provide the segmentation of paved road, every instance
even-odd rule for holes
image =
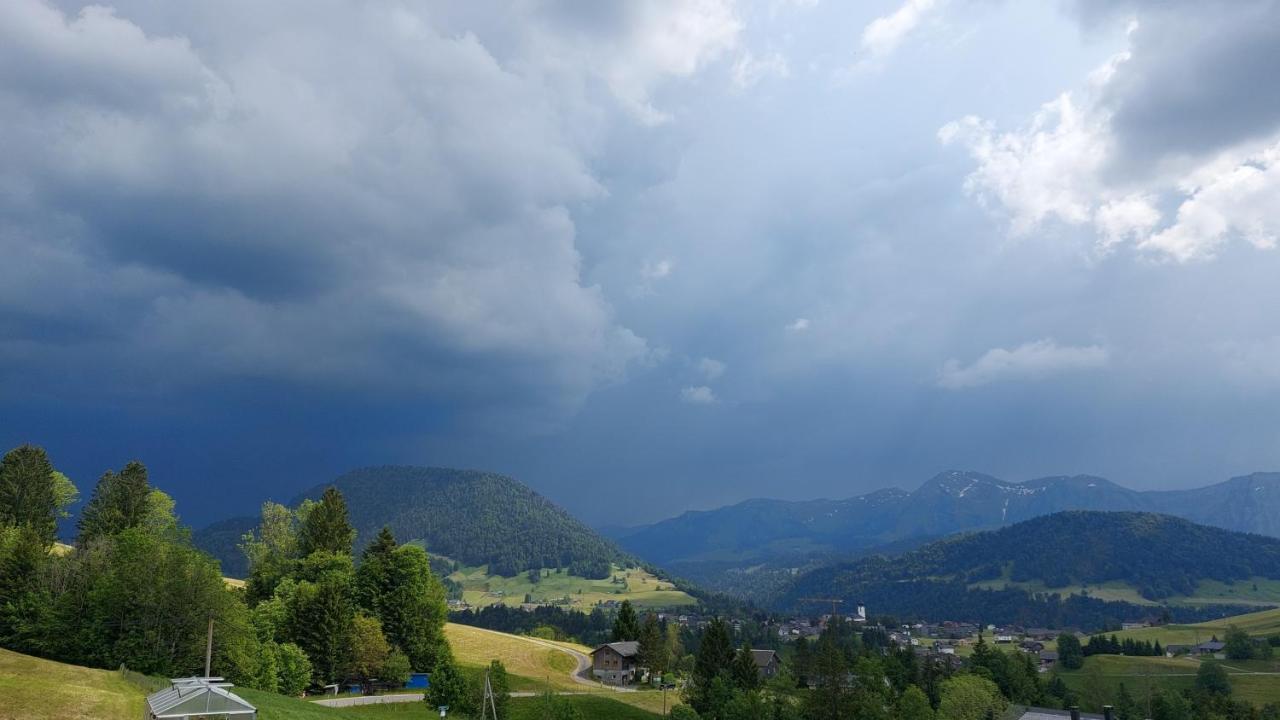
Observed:
[[[377,704],[392,703],[421,702],[424,698],[424,693],[400,693],[380,695],[341,697],[314,701],[314,704],[329,707],[348,707]]]

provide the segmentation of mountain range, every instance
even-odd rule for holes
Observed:
[[[407,466],[383,466],[357,469],[302,493],[288,504],[292,507],[317,498],[331,485],[343,492],[351,522],[357,532],[355,547],[359,551],[385,524],[400,541],[422,543],[430,552],[467,565],[488,565],[491,573],[511,576],[531,568],[566,568],[571,574],[587,577],[608,577],[610,563],[631,560],[617,546],[550,501],[510,477],[479,471]],[[194,543],[220,560],[225,574],[243,578],[247,572],[246,561],[238,546],[244,534],[257,527],[258,517],[238,517],[218,522],[192,534]]]
[[[977,472],[950,471],[937,475],[913,492],[889,488],[846,499],[795,501],[756,499],[709,511],[692,511],[651,525],[608,531],[624,549],[675,573],[723,590],[734,590],[745,568],[797,566],[874,552],[901,551],[953,533],[994,528],[1065,510],[1137,511],[1161,513],[1220,528],[1280,537],[1280,473],[1258,473],[1197,489],[1169,491],[1135,491],[1102,478],[1084,475],[1047,477],[1023,482],[1008,482]]]
[[[893,557],[880,555],[822,566],[795,577],[771,603],[779,609],[803,610],[810,596],[864,603],[875,611],[900,617],[1096,628],[1166,612],[1178,620],[1197,620],[1237,613],[1241,605],[1262,604],[1280,585],[1280,539],[1204,526],[1167,515],[1130,512],[1067,511],[1036,518],[995,530],[960,534]]]

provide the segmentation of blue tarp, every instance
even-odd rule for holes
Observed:
[[[404,687],[406,688],[423,689],[429,688],[429,675],[426,673],[411,673],[409,678]]]

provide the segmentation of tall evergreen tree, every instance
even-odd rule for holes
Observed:
[[[1123,681],[1119,686],[1115,707],[1115,715],[1117,720],[1142,720],[1143,713],[1138,703],[1128,690]]]
[[[0,461],[0,525],[29,528],[40,543],[47,547],[56,539],[56,522],[60,508],[54,470],[44,450],[32,445],[24,445],[7,452]]]
[[[824,633],[819,639],[814,650],[810,680],[816,684],[815,689],[806,697],[805,708],[805,717],[814,720],[840,720],[854,716],[853,699],[850,686],[848,666],[844,654],[830,634]]]
[[[640,645],[639,650],[638,665],[647,669],[652,673],[660,674],[666,671],[666,638],[658,619],[654,613],[646,613],[638,637]]]
[[[316,552],[329,552],[350,555],[355,536],[355,531],[349,520],[346,502],[338,488],[330,486],[323,493],[321,499],[310,508],[302,522],[299,534],[299,542],[300,554],[304,557]]]
[[[624,600],[615,619],[612,637],[613,642],[635,641],[640,639],[640,628],[636,612],[629,600]]]
[[[1070,633],[1061,633],[1057,639],[1059,657],[1058,663],[1065,669],[1079,669],[1083,666],[1084,654],[1078,638]]]
[[[111,536],[130,528],[136,527],[146,520],[150,506],[148,501],[151,491],[145,466],[137,461],[131,461],[118,474],[108,470],[100,479],[78,522],[78,543],[82,546],[99,537]]]
[[[384,526],[369,546],[363,551],[356,578],[356,593],[357,601],[361,607],[379,617],[383,615],[383,603],[391,590],[390,569],[393,554],[397,547],[395,539],[389,528]]]
[[[328,684],[344,678],[351,665],[353,646],[353,633],[356,611],[353,595],[353,574],[350,555],[326,552],[316,552],[307,557],[300,566],[299,579],[289,601],[286,629],[287,639],[295,643],[305,651],[312,664],[313,679],[321,684]]]
[[[752,651],[749,643],[745,643],[735,654],[731,667],[731,673],[734,681],[738,688],[744,691],[752,691],[758,688],[760,683],[759,673],[754,662]]]
[[[719,618],[714,618],[705,629],[698,647],[691,681],[685,688],[685,701],[703,717],[716,717],[731,696],[734,688],[731,676],[731,669],[734,656],[734,649],[727,624]]]
[[[450,649],[444,635],[444,627],[448,616],[446,594],[444,587],[431,571],[427,553],[418,546],[406,545],[395,549],[389,558],[387,577],[387,593],[383,597],[380,617],[388,639],[407,655],[414,670],[430,673],[441,661],[450,658]]]

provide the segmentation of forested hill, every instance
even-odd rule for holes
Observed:
[[[429,551],[469,565],[489,564],[492,573],[512,575],[533,567],[564,567],[577,576],[606,577],[609,563],[628,559],[615,545],[542,496],[507,476],[477,471],[406,466],[381,466],[354,470],[329,483],[321,484],[297,497],[292,504],[297,505],[305,499],[317,499],[330,484],[337,487],[345,496],[352,524],[357,528],[357,549],[387,524],[400,541],[422,540]],[[246,563],[236,547],[239,537],[257,524],[256,518],[237,518],[217,523],[195,533],[195,543],[221,559],[225,573],[242,576]]]
[[[622,547],[679,575],[717,589],[741,594],[759,588],[766,569],[784,571],[837,557],[879,552],[887,545],[912,547],[959,532],[993,529],[1057,512],[1073,510],[1151,512],[1171,515],[1214,527],[1280,537],[1280,473],[1257,473],[1202,488],[1173,491],[1136,491],[1095,476],[1058,476],[1013,483],[974,471],[948,471],[935,476],[913,491],[887,489],[847,499],[798,501],[752,500],[714,510],[691,512],[648,526],[612,529],[611,534]]]
[[[1203,581],[1230,583],[1260,578],[1280,580],[1280,540],[1203,526],[1175,517],[1147,513],[1074,511],[1045,516],[997,530],[963,535],[935,542],[895,558],[877,557],[819,568],[797,578],[777,603],[783,607],[795,607],[803,597],[830,596],[865,602],[879,612],[931,619],[1072,624],[1087,626],[1105,615],[1114,621],[1152,613],[1152,603],[1182,600],[1194,595]],[[1032,592],[1052,589],[1063,595],[1108,583],[1125,585],[1131,592],[1132,602],[1105,602],[1096,598],[1080,598],[1065,611],[1060,601],[1048,601]]]

